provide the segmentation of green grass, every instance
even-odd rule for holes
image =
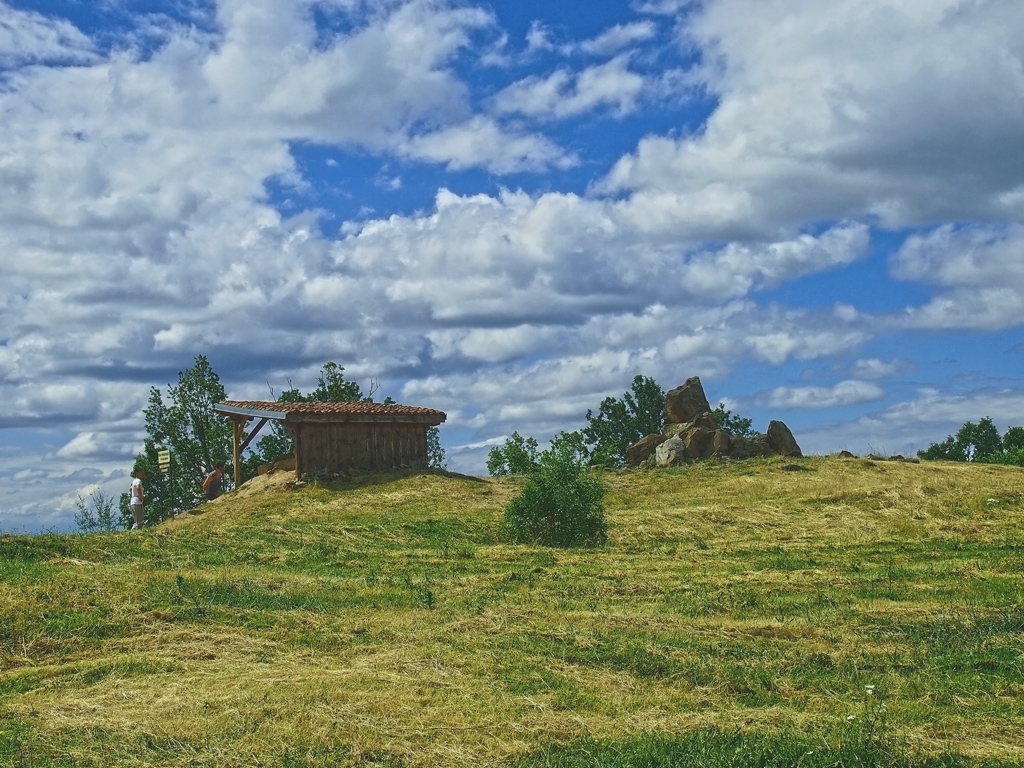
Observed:
[[[191,514],[141,532],[90,535],[0,536],[0,765],[317,766],[535,765],[882,766],[1005,768],[1024,765],[1024,471],[1012,467],[802,459],[806,472],[785,472],[781,461],[761,460],[606,475],[609,545],[589,551],[512,546],[500,540],[502,511],[522,480],[487,480],[435,473],[397,473],[293,490],[265,477]]]
[[[957,755],[910,756],[879,743],[866,743],[858,736],[831,744],[807,735],[793,732],[763,733],[726,732],[716,729],[701,729],[679,736],[646,736],[621,742],[583,741],[566,746],[552,747],[518,761],[519,768],[672,768],[789,768],[795,766],[802,768],[959,768],[972,764]]]

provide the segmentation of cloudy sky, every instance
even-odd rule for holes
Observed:
[[[78,494],[121,492],[143,437],[142,412],[150,386],[167,387],[198,353],[207,355],[233,398],[267,399],[270,386],[312,388],[322,363],[336,360],[364,389],[372,378],[396,401],[446,410],[442,438],[452,469],[482,474],[487,450],[514,430],[545,439],[559,429],[578,428],[605,395],[621,395],[638,372],[668,388],[698,374],[712,403],[723,401],[763,431],[771,418],[786,420],[806,452],[912,452],[987,414],[1001,430],[1024,421],[1024,13],[1020,0],[544,0],[0,0],[0,531],[67,529]]]

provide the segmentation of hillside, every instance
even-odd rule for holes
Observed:
[[[751,749],[772,735],[806,752],[849,745],[925,765],[946,751],[950,765],[1024,765],[1024,469],[942,462],[916,464],[833,458],[718,463],[607,475],[610,545],[594,552],[510,546],[500,541],[501,511],[520,481],[401,472],[292,489],[287,475],[271,475],[152,530],[89,536],[0,536],[0,765],[319,766],[586,764],[584,750],[652,749],[693,734]]]

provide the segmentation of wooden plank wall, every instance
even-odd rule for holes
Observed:
[[[368,471],[389,469],[404,466],[426,466],[428,460],[427,453],[426,426],[419,424],[356,423],[338,424],[312,424],[295,425],[300,435],[296,443],[297,461],[302,473],[314,473],[321,471],[334,472],[353,469]]]

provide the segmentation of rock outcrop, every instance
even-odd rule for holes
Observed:
[[[629,466],[637,466],[652,456],[660,445],[670,438],[666,435],[662,434],[660,435],[648,435],[632,445],[626,451],[626,464]]]
[[[773,420],[769,424],[766,436],[769,448],[776,454],[784,456],[795,457],[802,457],[802,453],[792,433],[786,425],[782,421]]]
[[[689,378],[680,386],[667,393],[665,403],[665,426],[662,434],[646,436],[626,450],[626,465],[632,467],[651,461],[658,466],[672,466],[700,459],[718,457],[748,458],[773,455],[801,457],[802,453],[789,428],[781,421],[773,420],[769,425],[767,433],[749,437],[734,435],[719,428],[698,376]]]
[[[679,424],[689,422],[702,413],[708,413],[712,411],[704,392],[699,377],[694,376],[687,379],[683,384],[667,393],[665,403],[665,417],[666,424]]]

